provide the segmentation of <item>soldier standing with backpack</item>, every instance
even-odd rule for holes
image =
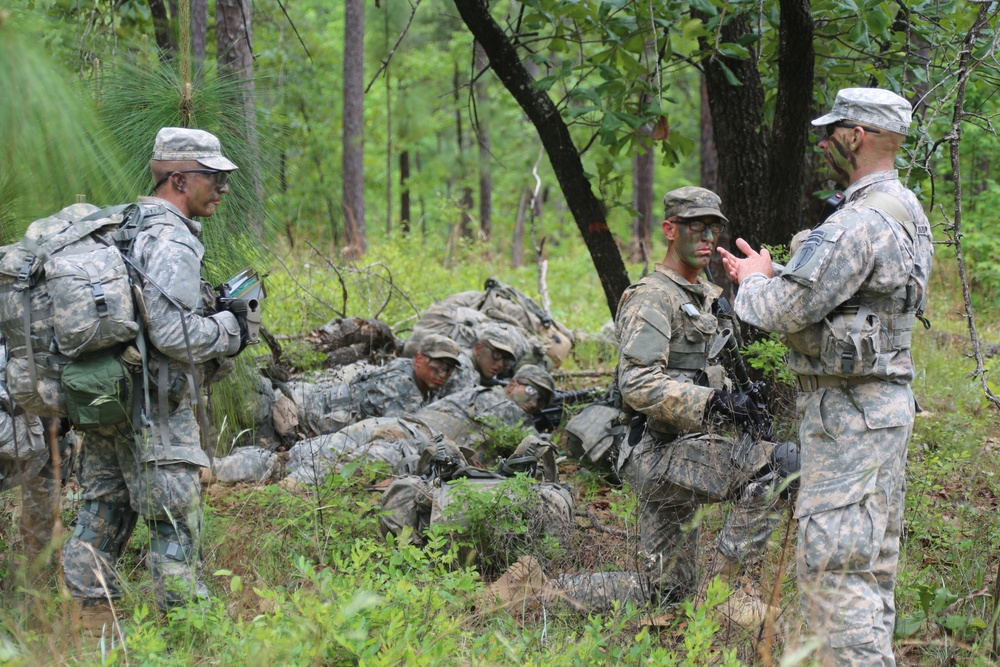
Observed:
[[[207,597],[208,590],[198,578],[198,548],[202,514],[200,476],[210,461],[201,446],[199,424],[193,406],[202,385],[232,365],[227,358],[237,355],[247,343],[246,322],[227,310],[207,314],[216,305],[203,302],[200,275],[204,248],[199,240],[202,224],[192,218],[212,216],[228,187],[228,175],[238,167],[222,155],[219,139],[203,130],[163,127],[156,136],[150,167],[155,184],[153,197],[139,198],[144,218],[129,256],[139,271],[134,271],[141,331],[136,343],[144,359],[145,382],[135,387],[135,394],[149,394],[145,407],[134,411],[132,422],[94,429],[87,434],[78,474],[84,501],[71,538],[62,549],[67,588],[82,607],[81,622],[92,629],[114,620],[111,602],[121,596],[114,567],[140,515],[148,523],[150,537],[147,559],[158,607],[165,610],[195,598]]]

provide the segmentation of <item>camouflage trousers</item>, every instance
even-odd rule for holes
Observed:
[[[158,607],[166,609],[196,597],[207,597],[207,589],[198,579],[199,558],[198,549],[202,520],[200,465],[191,453],[191,433],[196,439],[199,428],[191,407],[180,406],[169,417],[170,438],[177,437],[181,442],[172,456],[169,438],[165,444],[159,437],[155,414],[149,438],[156,438],[156,445],[145,444],[138,446],[128,425],[91,430],[86,433],[77,474],[82,490],[83,506],[74,522],[74,533],[62,549],[66,583],[71,594],[85,605],[104,599],[117,599],[122,595],[117,578],[116,565],[140,515],[148,522],[149,530],[146,559]]]
[[[771,534],[780,520],[774,508],[779,497],[772,487],[776,480],[759,474],[769,455],[763,442],[755,446],[750,462],[742,467],[733,465],[732,453],[736,443],[730,438],[708,434],[693,434],[665,442],[647,431],[621,468],[621,474],[629,483],[639,502],[639,522],[640,544],[645,568],[660,599],[667,601],[677,601],[695,593],[698,582],[698,550],[700,527],[696,517],[699,505],[733,500],[734,504],[716,541],[716,549],[729,561],[745,564],[756,562],[762,558]]]
[[[399,418],[369,418],[347,427],[336,433],[308,439],[297,444],[290,450],[287,468],[291,477],[302,483],[319,484],[325,476],[340,469],[344,464],[356,459],[384,462],[393,467],[405,458],[418,455],[433,438],[433,431],[422,424]]]
[[[906,454],[914,416],[914,401],[908,385],[875,382],[844,388],[829,388],[798,395],[802,457],[802,472],[796,515],[798,519],[797,575],[805,615],[811,631],[824,640],[823,663],[828,666],[895,666],[891,643],[895,620],[894,591],[903,518]]]

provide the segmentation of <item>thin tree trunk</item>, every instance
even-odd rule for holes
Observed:
[[[655,153],[651,139],[644,131],[636,139],[633,157],[633,207],[637,214],[633,219],[633,240],[634,250],[633,261],[648,261],[651,245],[651,234],[653,222],[653,188],[655,169]]]
[[[162,0],[148,0],[148,3],[154,28],[154,37],[162,57],[169,58],[174,56],[177,51],[177,45],[171,30],[170,25],[167,6]]]
[[[523,249],[525,226],[526,218],[532,194],[532,190],[526,187],[522,190],[512,237],[512,247],[511,264],[512,268],[517,268],[521,266],[523,262]]]
[[[363,144],[363,111],[364,63],[363,59],[364,11],[362,0],[345,0],[345,24],[343,70],[343,100],[342,199],[346,245],[343,253],[350,258],[358,258],[365,254],[367,244],[365,226]]]
[[[401,230],[404,235],[409,233],[411,217],[410,208],[410,198],[409,181],[410,177],[409,150],[402,150],[399,159],[400,178]]]
[[[260,165],[260,154],[257,134],[253,68],[251,13],[249,0],[216,0],[216,11],[217,58],[220,72],[235,74],[240,80],[243,125],[236,127],[249,149],[251,159],[240,165],[240,173],[248,179],[259,202],[264,200],[264,196]],[[246,220],[252,232],[262,239],[263,233],[263,220],[258,218]]]
[[[207,43],[207,33],[208,7],[207,0],[191,0],[191,9],[192,23],[191,27],[192,45],[192,55],[196,72],[200,74],[203,70],[206,55]]]
[[[492,233],[492,192],[493,186],[491,170],[491,155],[489,129],[489,117],[490,109],[487,79],[484,73],[489,65],[489,61],[480,44],[476,42],[474,47],[477,79],[475,86],[477,117],[477,139],[479,151],[479,210],[481,234],[484,240],[490,240]]]
[[[391,233],[392,187],[392,109],[390,64],[387,60],[384,70],[386,101],[386,173],[385,177],[386,193],[386,207],[385,232],[387,236]],[[385,52],[389,54],[389,11],[387,6],[384,12],[384,44]]]
[[[464,132],[460,99],[460,75],[457,61],[453,69],[453,91],[457,153],[457,159],[459,178],[464,179],[465,175]],[[462,189],[462,194],[458,201],[458,234],[465,239],[472,239],[473,235],[469,211],[473,204],[471,189],[463,184]]]

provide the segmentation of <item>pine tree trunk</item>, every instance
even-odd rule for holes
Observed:
[[[345,0],[345,22],[343,72],[343,92],[342,201],[346,242],[344,253],[348,258],[358,258],[364,255],[367,246],[365,226],[363,144],[363,110],[364,62],[363,58],[364,10],[362,0]]]
[[[411,214],[410,209],[410,198],[409,181],[410,177],[409,150],[402,150],[399,159],[400,178],[401,230],[404,235],[409,233],[410,229]]]
[[[475,68],[478,78],[475,87],[477,118],[477,138],[479,153],[479,211],[481,236],[485,240],[490,240],[492,233],[492,192],[493,186],[491,168],[491,154],[489,130],[489,117],[490,109],[486,70],[489,66],[489,61],[480,44],[476,42],[474,47],[475,59]]]

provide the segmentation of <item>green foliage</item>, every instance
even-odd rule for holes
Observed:
[[[564,551],[563,546],[555,536],[549,534],[553,527],[544,525],[544,514],[541,507],[541,501],[535,489],[537,482],[526,476],[518,475],[493,486],[477,485],[474,480],[460,479],[454,482],[448,492],[451,497],[443,515],[443,523],[430,526],[429,530],[434,536],[449,537],[458,545],[471,550],[481,570],[488,573],[500,573],[522,556],[533,556],[541,562],[548,562],[562,555]]]
[[[487,428],[488,436],[479,449],[484,460],[491,461],[499,457],[508,457],[512,454],[523,439],[533,433],[533,429],[526,423],[515,425],[507,425],[502,420],[492,417],[486,417],[480,420]]]
[[[794,384],[795,378],[785,362],[785,356],[788,350],[777,334],[770,334],[765,338],[751,342],[741,350],[747,363],[753,368],[762,372],[764,376],[770,383],[790,386]]]

